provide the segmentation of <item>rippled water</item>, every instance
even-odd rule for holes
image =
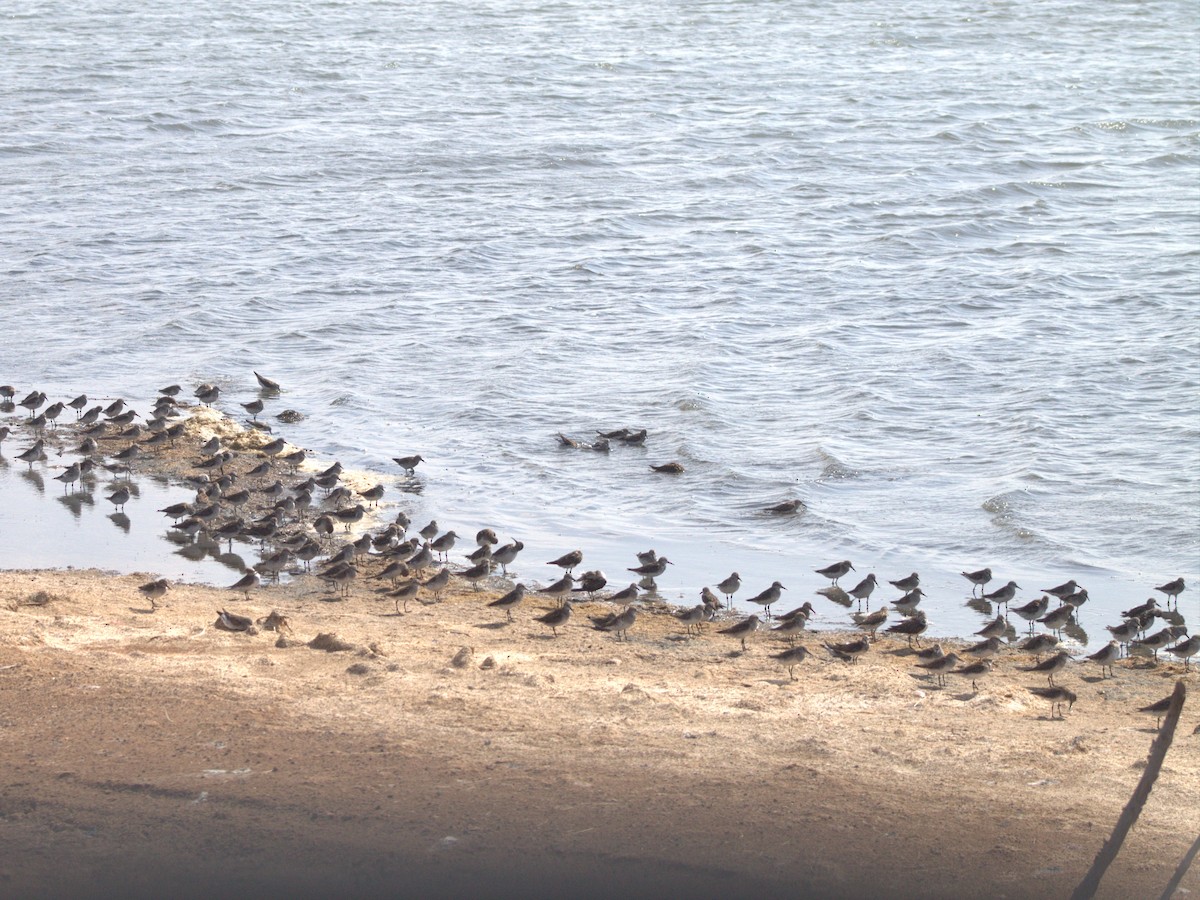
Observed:
[[[162,382],[218,380],[232,401],[252,396],[254,368],[280,380],[307,421],[284,430],[291,440],[350,466],[390,470],[389,456],[422,452],[424,492],[399,498],[411,512],[463,530],[487,524],[525,539],[536,563],[578,545],[612,577],[648,545],[679,560],[663,590],[688,596],[737,567],[752,585],[781,579],[798,602],[823,583],[810,569],[845,556],[885,579],[919,569],[931,588],[933,628],[950,633],[978,626],[958,570],[988,565],[1033,591],[1074,575],[1109,609],[1144,599],[1149,587],[1181,574],[1200,583],[1200,416],[1198,110],[1200,23],[1193,3],[833,3],[329,2],[236,4],[214,0],[169,9],[80,0],[74,3],[10,2],[0,32],[0,230],[1,380],[58,394],[144,395]],[[559,450],[555,437],[627,425],[649,428],[647,447],[603,455]],[[764,516],[762,507],[794,495],[809,508],[794,518]],[[647,464],[680,460],[684,476],[655,476]]]

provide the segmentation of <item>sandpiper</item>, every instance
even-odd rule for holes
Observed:
[[[570,599],[570,594],[574,585],[574,577],[568,572],[560,579],[543,589],[539,589],[539,593],[557,600],[561,606]]]
[[[43,450],[44,445],[44,441],[39,438],[27,449],[16,455],[16,459],[23,461],[28,463],[31,469],[34,462],[43,460],[47,457]]]
[[[774,581],[769,587],[757,595],[749,599],[748,602],[755,603],[764,607],[767,619],[771,618],[770,608],[773,603],[778,601],[781,595],[781,591],[787,589],[778,581]]]
[[[1101,666],[1103,677],[1115,676],[1115,671],[1112,664],[1121,657],[1121,648],[1119,643],[1113,639],[1109,643],[1096,652],[1087,656],[1088,660],[1096,662]],[[1107,675],[1104,674],[1107,669]]]
[[[853,588],[848,591],[848,595],[854,598],[860,602],[868,601],[877,584],[877,580],[874,573],[869,573],[868,576],[861,581]]]
[[[804,616],[797,616],[781,622],[771,629],[773,634],[777,634],[788,639],[791,643],[795,643],[798,636],[806,627],[808,619]]]
[[[217,400],[220,394],[220,387],[207,383],[202,385],[194,392],[194,396],[204,405],[210,405]]]
[[[789,499],[776,504],[765,509],[766,512],[778,515],[786,515],[796,513],[804,508],[804,502],[798,499]]]
[[[1075,580],[1072,579],[1068,581],[1052,588],[1042,589],[1044,593],[1055,597],[1060,600],[1074,593],[1078,586]]]
[[[1081,588],[1062,599],[1063,604],[1068,606],[1075,610],[1077,614],[1080,607],[1087,602],[1089,598],[1089,592],[1085,589]]]
[[[1002,604],[1007,605],[1015,595],[1016,591],[1021,587],[1014,581],[1010,580],[1007,584],[993,592],[983,594],[983,598],[997,604]]]
[[[628,639],[627,633],[636,621],[638,611],[637,607],[630,605],[620,612],[590,618],[596,630],[615,632],[618,641]]]
[[[973,690],[977,690],[977,680],[992,671],[993,665],[991,659],[983,659],[961,668],[953,670],[952,674],[971,678]]]
[[[627,605],[639,599],[640,589],[636,583],[631,583],[629,586],[609,596],[608,600],[619,605]]]
[[[431,549],[436,553],[440,555],[443,559],[448,561],[449,553],[456,543],[457,535],[454,530],[449,530],[431,542]]]
[[[480,530],[476,534],[475,539],[477,546],[494,546],[498,544],[499,540],[495,531],[490,528],[485,528]]]
[[[423,457],[419,455],[414,455],[397,458],[393,458],[393,461],[410,475],[415,475],[415,469],[418,464],[424,461]]]
[[[239,404],[246,410],[246,412],[251,414],[254,419],[257,420],[257,415],[263,411],[264,407],[264,403],[261,398],[257,398],[247,403],[243,403]]]
[[[412,572],[417,573],[431,565],[434,560],[434,554],[429,543],[426,542],[406,561]]]
[[[913,589],[898,600],[893,601],[892,605],[901,613],[909,616],[915,612],[921,600],[924,596],[923,591],[918,587]]]
[[[260,581],[258,574],[253,571],[248,571],[245,575],[236,582],[228,587],[228,590],[244,592],[248,601],[251,590],[259,585]]]
[[[1047,675],[1050,685],[1054,687],[1054,675],[1062,670],[1072,658],[1066,651],[1060,651],[1031,667],[1018,667],[1020,671],[1041,673]]]
[[[914,571],[909,576],[888,582],[893,586],[902,592],[906,593],[920,586],[920,578],[918,573]]]
[[[854,570],[854,568],[849,560],[844,560],[814,571],[818,574],[831,579],[832,583],[836,584],[839,579],[844,576],[850,571]]]
[[[1115,640],[1121,647],[1126,648],[1133,640],[1141,630],[1139,621],[1135,619],[1130,619],[1117,626],[1105,626]]]
[[[1146,614],[1155,610],[1158,608],[1157,601],[1152,596],[1144,603],[1125,611],[1121,614],[1124,618],[1129,619],[1139,618]]]
[[[741,581],[739,573],[735,571],[727,578],[717,584],[717,589],[725,596],[727,601],[731,604],[733,595],[740,589]]]
[[[524,546],[522,542],[515,540],[509,543],[499,547],[492,553],[492,558],[493,562],[500,565],[502,569],[502,573],[507,577],[507,565],[512,563]]]
[[[170,584],[167,579],[158,579],[142,585],[137,589],[150,601],[152,611],[157,609],[157,600],[161,599],[168,591]]]
[[[1071,622],[1074,612],[1074,608],[1064,604],[1036,620],[1048,629],[1061,634],[1062,629]]]
[[[1032,634],[1034,629],[1034,622],[1045,613],[1049,605],[1049,597],[1045,596],[1011,610],[1029,623],[1029,633]]]
[[[655,562],[658,558],[656,551],[652,548],[648,550],[635,553],[639,563],[640,564],[647,564]]]
[[[404,603],[404,611],[407,612],[409,601],[415,598],[419,592],[420,584],[416,579],[411,579],[397,585],[395,589],[389,592],[387,596],[395,598],[397,614],[400,612],[400,604]]]
[[[823,645],[837,658],[856,664],[859,658],[870,649],[871,643],[869,637],[865,636],[855,641],[833,644],[827,642]]]
[[[1192,636],[1178,644],[1172,647],[1167,648],[1167,652],[1181,659],[1185,662],[1185,668],[1190,668],[1190,658],[1196,655],[1200,648],[1200,634]]]
[[[930,660],[940,658],[946,655],[942,646],[939,642],[935,642],[932,646],[918,650],[914,653],[918,658],[924,660]]]
[[[1002,615],[998,615],[995,619],[990,621],[980,630],[975,633],[976,635],[984,638],[1001,637],[1007,633],[1008,629],[1008,624]]]
[[[963,650],[964,655],[968,656],[974,659],[986,659],[994,657],[999,653],[1003,646],[1002,641],[997,637],[989,637],[984,640],[970,646]]]
[[[718,633],[741,639],[742,649],[746,650],[746,637],[756,631],[759,628],[760,622],[758,615],[752,615],[747,618],[735,623],[727,628],[719,629]]]
[[[460,577],[472,584],[474,589],[480,590],[480,583],[490,575],[491,567],[490,560],[486,559],[466,569],[459,573]]]
[[[489,607],[501,609],[505,611],[508,623],[513,621],[512,610],[524,600],[527,590],[524,584],[518,582],[514,588],[499,598],[488,603]]]
[[[1032,687],[1027,689],[1033,694],[1051,702],[1052,718],[1065,718],[1062,712],[1062,705],[1067,703],[1068,711],[1078,699],[1075,693],[1065,688],[1051,685],[1050,687]]]
[[[587,592],[593,600],[595,593],[604,588],[607,583],[605,575],[600,570],[594,570],[583,573],[578,579],[578,583],[572,590],[576,592]]]
[[[332,514],[335,519],[345,525],[345,530],[349,531],[352,524],[361,521],[365,514],[365,507],[361,504],[354,505],[356,506],[345,509],[334,510]]]
[[[433,594],[435,600],[441,600],[441,595],[450,584],[451,574],[448,568],[444,567],[420,585],[426,590]]]
[[[700,634],[701,624],[707,617],[707,611],[704,604],[700,604],[674,614],[675,618],[685,625],[688,634],[692,634],[694,628],[696,634]]]
[[[872,613],[864,614],[854,614],[853,617],[857,626],[868,631],[872,640],[876,638],[878,628],[884,624],[887,620],[889,609],[885,606]]]
[[[113,503],[117,509],[123,511],[125,503],[129,500],[131,495],[129,490],[125,487],[120,487],[113,493],[106,498]]]
[[[32,419],[36,410],[47,402],[47,398],[46,394],[38,391],[33,391],[17,404],[29,411],[30,417]]]
[[[0,388],[0,401],[7,403],[11,402],[17,390],[11,385],[2,385]]]
[[[703,605],[709,613],[710,617],[722,608],[722,600],[708,587],[706,586],[701,588],[700,597]]]
[[[808,649],[802,645],[797,645],[777,654],[771,654],[772,658],[776,660],[788,669],[790,679],[795,681],[794,670],[795,666],[801,663],[808,657],[809,653]]]
[[[219,610],[218,617],[214,625],[220,629],[235,632],[245,632],[250,630],[253,625],[253,621],[251,618],[231,613],[226,610]]]
[[[582,550],[573,550],[554,560],[548,562],[547,564],[559,567],[563,569],[569,574],[573,571],[574,567],[581,563],[583,556]]]
[[[64,484],[64,488],[72,486],[79,480],[81,472],[79,462],[74,462],[59,474],[53,477]]]
[[[956,653],[952,652],[941,657],[928,662],[916,664],[920,668],[935,673],[939,686],[945,686],[946,682],[945,677],[946,673],[954,668],[959,663],[959,658]]]
[[[1179,595],[1185,590],[1186,586],[1183,578],[1180,577],[1155,588],[1155,590],[1162,592],[1167,595],[1168,605],[1172,599],[1177,603]]]
[[[565,626],[569,619],[571,614],[571,605],[570,598],[566,598],[561,606],[553,609],[541,616],[535,617],[535,620],[551,628],[554,636],[557,637],[557,628]]]
[[[892,634],[903,635],[907,637],[910,647],[915,639],[920,647],[919,636],[927,629],[928,625],[924,613],[918,610],[910,617],[888,627],[884,632]]]
[[[1187,634],[1186,628],[1182,626],[1169,626],[1141,640],[1132,641],[1133,646],[1150,649],[1156,662],[1158,651],[1173,643],[1177,638]]]
[[[974,594],[976,588],[981,589],[989,583],[992,579],[992,570],[989,568],[984,568],[979,570],[971,572],[965,571],[961,573],[964,577],[971,581],[974,587],[972,593]]]
[[[1155,715],[1156,717],[1156,730],[1161,728],[1162,717],[1167,713],[1170,708],[1173,695],[1170,695],[1156,702],[1146,706],[1138,708],[1138,711]]]
[[[82,394],[69,401],[67,405],[75,411],[78,420],[88,402],[87,394]]]
[[[652,579],[662,575],[665,571],[667,565],[672,565],[671,561],[664,556],[660,556],[652,563],[644,564],[627,570],[646,578]]]
[[[287,444],[283,438],[278,438],[258,448],[262,452],[268,456],[273,458],[278,456],[286,448]]]
[[[269,393],[278,393],[282,390],[279,383],[254,371],[253,373],[262,390]]]
[[[644,445],[648,432],[644,429],[636,431],[628,431],[617,438],[621,442],[631,446],[639,446]]]

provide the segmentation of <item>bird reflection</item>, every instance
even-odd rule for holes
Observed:
[[[45,488],[44,479],[40,472],[29,469],[20,473],[22,478],[28,481],[40,493],[45,493]]]
[[[107,516],[116,526],[126,533],[130,533],[131,521],[127,515],[123,512],[115,512]]]
[[[967,601],[966,605],[973,610],[983,615],[991,617],[993,614],[993,607],[991,603],[985,599],[977,597]]]

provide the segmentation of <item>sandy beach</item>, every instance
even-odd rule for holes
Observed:
[[[1195,694],[1198,676],[1177,665],[1121,661],[1115,678],[1102,679],[1098,668],[1076,663],[1058,678],[1080,697],[1061,720],[1026,688],[1047,680],[1016,670],[1024,655],[1008,654],[977,688],[954,676],[944,689],[918,668],[904,642],[880,640],[856,666],[832,659],[813,634],[801,638],[814,652],[790,677],[769,655],[787,644],[759,634],[746,650],[712,629],[694,637],[664,611],[645,610],[625,643],[590,627],[586,616],[607,606],[584,603],[557,639],[531,615],[553,603],[527,600],[511,624],[484,603],[499,591],[457,587],[442,600],[396,609],[384,583],[358,579],[344,601],[313,576],[244,596],[209,587],[176,585],[153,612],[137,588],[151,578],[89,571],[16,571],[0,574],[0,750],[7,777],[0,799],[3,856],[0,883],[9,897],[210,895],[215,886],[246,893],[460,896],[468,890],[480,896],[631,896],[1046,897],[1067,895],[1093,859],[1140,775],[1156,722],[1135,709],[1167,695],[1181,676]],[[1151,800],[1100,890],[1103,897],[1157,896],[1195,835],[1200,799],[1200,738],[1193,698]],[[277,610],[289,619],[291,632],[230,633],[214,626],[220,608],[257,619]],[[349,648],[330,652],[307,646],[320,633]],[[1200,890],[1200,873],[1191,872],[1183,887]]]

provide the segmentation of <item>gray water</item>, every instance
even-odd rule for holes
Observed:
[[[986,565],[1023,586],[1018,603],[1071,576],[1092,590],[1091,630],[1180,574],[1200,589],[1200,179],[1200,18],[1194,3],[841,3],[323,2],[237,4],[213,0],[170,9],[80,0],[74,3],[10,2],[0,23],[0,381],[67,399],[77,393],[146,398],[160,383],[221,383],[231,414],[254,395],[253,368],[288,388],[279,402],[308,416],[281,433],[325,458],[397,475],[390,456],[421,452],[421,493],[389,495],[401,509],[462,532],[486,525],[527,542],[522,576],[550,580],[545,561],[577,546],[618,585],[636,550],[653,547],[678,563],[658,583],[667,597],[688,599],[737,568],[752,593],[779,579],[797,604],[825,583],[811,569],[845,557],[886,580],[921,571],[934,633],[963,634],[980,626],[959,571]],[[648,428],[647,447],[600,454],[560,450],[555,437],[624,426]],[[4,547],[4,565],[76,565],[78,541]],[[796,517],[766,516],[762,508],[793,496],[808,506]],[[30,515],[2,479],[9,520]],[[683,476],[656,476],[648,464],[680,460]],[[827,624],[846,620],[839,607],[817,605]]]

